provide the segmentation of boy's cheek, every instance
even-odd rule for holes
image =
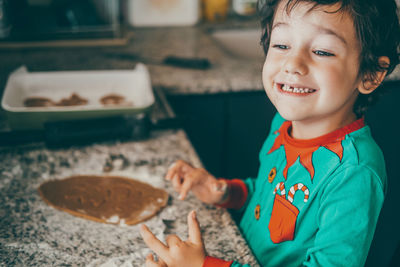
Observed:
[[[271,74],[277,73],[281,70],[283,62],[285,62],[285,58],[281,55],[277,54],[278,53],[269,52],[266,57],[264,62],[263,69],[263,77],[266,76],[271,76]]]
[[[339,68],[335,66],[330,67],[326,66],[323,70],[324,70],[324,73],[320,75],[314,75],[314,77],[320,81],[318,82],[322,87],[322,85],[327,86],[331,88],[337,88],[337,90],[344,89],[349,87],[353,87],[355,82],[357,78],[357,74],[353,67],[353,69],[347,69],[341,66],[340,68]],[[318,70],[322,70],[322,68]]]
[[[262,73],[262,80],[265,91],[266,90],[270,89],[271,85],[272,82],[270,76],[269,78],[269,73],[267,68],[264,64],[264,67]]]
[[[270,61],[265,61],[265,64],[263,65],[262,74],[262,78],[264,86],[268,86],[266,85],[272,86],[273,81],[274,79],[273,77],[280,72],[279,71],[278,65]]]

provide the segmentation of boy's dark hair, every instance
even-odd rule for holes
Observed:
[[[301,2],[311,3],[311,10],[319,6],[328,5],[333,5],[339,2],[340,6],[337,12],[343,11],[348,13],[352,18],[354,23],[357,36],[361,46],[359,77],[365,77],[364,81],[367,80],[375,80],[377,71],[387,71],[387,76],[391,73],[399,62],[399,55],[400,31],[399,22],[397,14],[397,6],[395,0],[287,0],[286,11],[289,12],[297,5]],[[275,12],[279,3],[286,0],[259,0],[258,3],[259,14],[261,18],[261,24],[263,31],[261,41],[265,54],[267,54],[270,41],[270,36]],[[376,102],[381,90],[376,90],[369,94],[360,94],[354,106],[354,112],[359,116],[363,115],[369,106]],[[390,66],[382,66],[377,60],[382,56],[387,56],[390,61]]]

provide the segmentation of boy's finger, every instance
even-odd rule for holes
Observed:
[[[196,212],[194,210],[190,212],[188,216],[188,231],[189,237],[188,235],[188,240],[194,244],[200,245],[198,244],[203,244],[200,227],[196,216]]]
[[[182,176],[183,176],[187,173],[192,171],[195,168],[188,163],[182,160],[178,160],[176,163],[175,170]]]
[[[158,264],[156,263],[152,254],[148,254],[146,257],[146,267],[158,267]]]
[[[155,260],[153,255],[152,254],[148,254],[146,258],[146,267],[167,267],[167,266],[160,258],[158,262]]]
[[[168,237],[167,235],[166,242],[169,248],[170,247],[174,246],[180,243],[181,241],[179,237],[175,235],[169,235]]]
[[[182,162],[181,160],[180,171],[184,173],[184,174],[190,172],[194,169],[196,169],[187,163],[183,161]]]
[[[172,179],[172,181],[171,181],[173,186],[175,190],[175,191],[179,192],[181,191],[181,187],[183,182],[183,179],[177,174],[175,174]]]
[[[184,200],[186,197],[191,188],[193,183],[192,180],[189,179],[185,179],[181,187],[180,192],[179,198],[180,200]]]
[[[175,163],[171,164],[167,171],[167,175],[166,173],[165,179],[170,180],[171,180],[174,174],[175,172],[176,174],[176,169],[178,164],[176,163],[178,162],[173,162]]]
[[[141,226],[140,232],[143,239],[147,246],[157,254],[160,258],[164,258],[165,260],[168,256],[168,247],[155,237],[153,233],[143,224]]]
[[[159,266],[164,267],[168,267],[166,263],[160,258],[158,260]]]

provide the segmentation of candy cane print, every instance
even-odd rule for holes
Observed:
[[[280,190],[280,194],[281,196],[285,196],[286,192],[285,191],[285,187],[284,182],[281,182],[277,184],[273,192],[273,194],[276,194],[277,190]]]
[[[309,197],[309,190],[306,186],[301,183],[296,183],[298,184],[293,185],[290,189],[288,193],[288,197],[287,198],[290,203],[293,203],[294,197],[295,194],[297,190],[299,190],[303,191],[304,195],[304,202],[307,202]]]

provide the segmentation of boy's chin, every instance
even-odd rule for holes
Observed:
[[[294,121],[299,120],[299,114],[294,111],[290,111],[282,109],[277,109],[278,113],[282,116],[281,117],[288,121]]]

